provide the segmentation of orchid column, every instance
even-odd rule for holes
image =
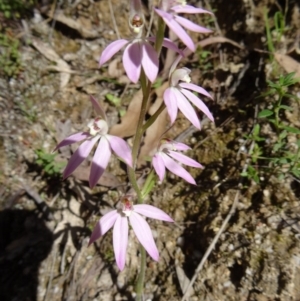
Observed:
[[[211,12],[175,1],[162,1],[160,7],[154,9],[159,18],[156,37],[144,37],[144,31],[145,21],[140,0],[130,0],[130,6],[129,23],[133,36],[130,40],[122,39],[114,41],[104,49],[99,61],[100,67],[124,47],[123,56],[123,65],[128,78],[134,83],[140,82],[143,94],[141,101],[141,109],[132,149],[128,145],[123,139],[108,134],[109,124],[104,112],[95,98],[91,96],[91,103],[97,116],[87,124],[87,130],[70,136],[59,143],[56,149],[78,142],[82,142],[77,150],[70,159],[63,175],[66,179],[88,156],[98,142],[92,161],[89,183],[91,187],[95,186],[109,163],[113,151],[127,166],[128,178],[132,188],[130,192],[120,198],[115,210],[110,211],[102,217],[96,225],[91,236],[89,245],[113,228],[113,247],[117,265],[120,270],[125,269],[129,226],[130,224],[141,246],[140,251],[141,263],[137,281],[136,292],[136,300],[142,300],[146,265],[146,251],[154,261],[159,261],[159,252],[154,241],[150,227],[143,217],[151,218],[168,222],[173,222],[172,218],[161,210],[144,202],[146,195],[150,193],[156,181],[164,181],[166,169],[193,185],[197,183],[192,176],[181,164],[197,168],[204,168],[201,164],[181,153],[191,148],[186,145],[163,137],[152,159],[152,169],[143,185],[139,184],[136,177],[136,164],[144,132],[152,125],[163,110],[167,109],[171,125],[176,121],[178,108],[192,124],[200,130],[201,125],[193,105],[201,111],[213,122],[213,117],[207,106],[195,93],[199,93],[208,98],[212,98],[210,94],[203,88],[191,83],[190,70],[186,68],[176,69],[185,52],[179,49],[175,43],[164,37],[165,23],[175,33],[190,50],[195,51],[195,45],[182,26],[196,32],[207,33],[211,31],[177,15],[181,13],[194,14]],[[162,47],[166,47],[178,53],[178,57],[174,62],[169,73],[169,86],[164,93],[164,103],[149,119],[145,121],[146,111],[153,82],[155,81],[159,71],[159,57]]]

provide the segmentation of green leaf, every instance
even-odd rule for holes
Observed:
[[[290,107],[285,105],[280,105],[279,108],[290,111],[293,111],[293,108]]]
[[[273,115],[274,113],[273,111],[265,109],[266,110],[261,111],[260,113],[259,111],[258,118],[263,118]]]
[[[300,169],[293,169],[292,172],[295,177],[300,178]]]
[[[157,88],[161,87],[163,82],[163,79],[159,77],[158,77],[154,83],[153,83],[152,87],[156,89]]]
[[[283,125],[280,127],[291,133],[298,134],[300,134],[300,130],[294,127],[287,126],[283,126]]]
[[[258,124],[257,123],[254,127],[253,132],[253,136],[256,137],[259,135],[260,129],[260,125]]]
[[[287,131],[286,130],[282,130],[284,131],[280,132],[279,136],[279,140],[280,138],[281,140],[287,137]]]
[[[288,162],[287,158],[280,158],[279,161],[280,164],[287,164]]]
[[[150,193],[154,186],[156,182],[156,176],[155,176],[153,171],[151,171],[146,180],[143,186],[141,193],[143,198],[147,196]]]
[[[116,106],[120,106],[121,104],[121,99],[117,97],[112,94],[106,94],[105,96],[107,100],[114,104]]]

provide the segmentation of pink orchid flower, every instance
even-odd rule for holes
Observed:
[[[187,33],[183,28],[184,27],[194,32],[203,33],[208,33],[212,32],[212,31],[204,27],[198,25],[192,22],[187,19],[177,15],[178,13],[195,14],[204,13],[213,14],[208,11],[201,8],[198,8],[185,4],[185,1],[167,0],[162,0],[161,9],[155,8],[156,13],[161,17],[168,26],[182,41],[191,51],[195,52],[195,47],[194,43],[190,37]]]
[[[102,66],[104,64],[123,47],[126,46],[123,55],[123,65],[126,73],[128,77],[133,83],[137,83],[139,79],[142,66],[146,75],[150,82],[154,82],[157,76],[159,68],[159,62],[157,53],[149,42],[154,41],[154,38],[137,38],[131,41],[124,39],[120,39],[113,42],[106,47],[103,51],[99,61],[99,66]],[[163,46],[180,53],[180,51],[176,45],[170,40],[165,38],[163,42]]]
[[[89,245],[102,236],[111,228],[113,227],[113,246],[117,265],[121,271],[123,270],[125,265],[128,240],[128,219],[133,230],[138,239],[153,260],[158,261],[159,259],[159,253],[153,238],[151,230],[148,224],[141,215],[155,219],[169,222],[173,222],[173,219],[163,211],[153,206],[144,204],[133,205],[131,201],[126,196],[122,201],[122,208],[115,210],[109,212],[102,217],[96,225],[90,238]]]
[[[124,160],[125,163],[132,167],[132,160],[131,151],[127,143],[123,139],[108,134],[108,126],[105,114],[96,100],[92,96],[91,99],[92,104],[98,116],[88,124],[89,131],[76,133],[66,138],[56,146],[55,150],[62,147],[81,141],[83,142],[72,156],[69,161],[63,173],[63,177],[64,179],[71,175],[75,170],[88,156],[95,144],[99,141],[99,143],[97,147],[92,162],[89,183],[91,188],[95,186],[102,175],[107,166],[113,150],[117,156]]]
[[[197,107],[212,121],[215,121],[211,113],[208,108],[200,98],[199,98],[193,93],[190,90],[200,93],[212,99],[212,97],[206,90],[201,87],[194,84],[190,83],[191,80],[189,75],[191,71],[187,68],[182,68],[176,70],[172,72],[169,79],[170,87],[165,90],[163,96],[166,107],[172,124],[173,124],[177,116],[178,108],[186,117],[196,128],[200,129],[201,127],[199,119],[195,111],[190,103],[191,102]]]
[[[150,82],[154,82],[157,76],[159,68],[159,60],[156,52],[150,43],[151,42],[155,42],[155,38],[142,38],[145,22],[144,13],[143,15],[142,5],[140,0],[130,1],[130,8],[129,25],[133,33],[137,35],[133,40],[119,39],[109,44],[103,51],[100,58],[99,63],[100,67],[104,64],[122,48],[126,46],[122,58],[125,71],[128,77],[133,83],[137,83],[140,77],[142,67]],[[163,46],[173,50],[179,53],[182,53],[175,44],[170,39],[164,39]]]
[[[160,145],[158,150],[153,157],[152,162],[154,168],[160,180],[163,181],[165,174],[166,168],[173,173],[178,176],[182,178],[191,184],[196,185],[196,183],[194,179],[189,172],[184,169],[179,163],[198,168],[203,168],[203,166],[196,161],[178,152],[179,151],[184,151],[190,149],[190,147],[182,143],[174,141],[168,140],[163,140],[161,145]],[[172,160],[175,159],[176,161]]]

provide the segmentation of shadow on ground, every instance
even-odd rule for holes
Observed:
[[[47,227],[44,220],[38,216],[38,212],[25,210],[14,210],[6,209],[0,212],[0,300],[5,301],[33,301],[37,300],[38,275],[40,263],[47,257],[51,250],[53,242],[53,236],[51,232]]]

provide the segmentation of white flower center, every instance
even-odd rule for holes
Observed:
[[[126,198],[125,197],[123,201],[122,199],[122,212],[123,212],[125,216],[129,217],[131,214],[134,208],[133,209],[133,205],[132,202],[128,199]]]
[[[89,122],[88,125],[90,135],[94,136],[98,134],[105,135],[108,133],[108,125],[106,121],[98,117]]]
[[[129,24],[134,33],[139,34],[143,30],[144,24],[145,23],[143,17],[137,14],[136,14],[129,20]]]
[[[160,152],[164,152],[164,153],[168,154],[168,153],[170,150],[175,151],[176,151],[176,149],[173,143],[171,142],[168,141],[170,140],[163,140],[162,144],[160,145],[159,150]]]
[[[184,67],[182,68],[176,69],[172,74],[170,79],[171,81],[171,86],[176,87],[180,81],[187,82],[185,83],[190,83],[191,81],[191,79],[189,75],[191,71],[190,69]]]

